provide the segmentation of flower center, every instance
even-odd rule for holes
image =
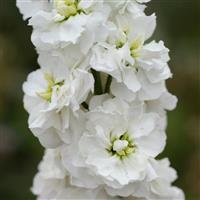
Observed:
[[[123,47],[127,41],[127,33],[124,31],[120,32],[119,31],[115,37],[111,36],[111,38],[109,38],[109,41],[112,45],[113,43],[113,39],[114,41],[114,43],[117,49],[119,49]]]
[[[123,151],[125,148],[126,150],[126,148],[128,145],[128,141],[126,140],[119,140],[119,139],[115,141],[113,145],[113,150],[117,152],[117,153]]]
[[[135,151],[136,147],[136,145],[135,145],[133,140],[130,137],[127,132],[125,133],[119,137],[115,137],[111,138],[111,145],[106,149],[108,153],[112,155],[113,156],[117,156],[121,159],[122,159],[126,157]]]
[[[130,46],[131,56],[134,58],[136,58],[140,56],[139,52],[142,48],[144,43],[144,41],[143,37],[139,37],[137,38],[132,42]]]
[[[78,14],[80,10],[78,8],[78,0],[54,0],[54,2],[55,8],[60,15],[65,17],[66,18],[70,18],[68,17],[73,16],[77,14],[77,12]]]
[[[130,48],[131,56],[134,58],[138,58],[140,55],[140,51],[143,47],[144,43],[144,38],[142,36],[138,36],[137,38],[132,41],[132,43],[130,43]],[[118,37],[115,41],[115,45],[117,49],[119,49],[123,47],[128,40],[128,31],[123,31]]]
[[[54,78],[50,75],[50,74],[46,73],[44,75],[45,80],[48,82],[48,86],[46,90],[47,91],[37,93],[37,95],[44,99],[45,100],[49,102],[51,102],[52,95],[53,91],[53,88],[56,87],[57,91],[64,83],[64,81],[59,82],[55,82]]]

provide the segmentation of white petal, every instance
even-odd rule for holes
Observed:
[[[156,121],[158,117],[156,114],[152,113],[147,113],[149,114],[143,114],[139,120],[132,121],[132,123],[130,123],[130,125],[129,130],[128,130],[130,134],[132,134],[134,138],[138,138],[140,137],[149,135],[154,129],[156,125]]]
[[[140,151],[149,156],[155,157],[156,156],[163,151],[164,148],[166,143],[166,134],[162,131],[158,131],[154,130],[151,134],[145,137],[137,138],[136,142],[138,145],[140,149]]]
[[[136,74],[133,69],[129,68],[131,67],[126,67],[128,68],[123,69],[123,81],[124,83],[127,87],[129,89],[133,92],[137,92],[141,87],[141,86],[137,78]]]
[[[119,98],[127,101],[130,102],[134,100],[136,96],[136,93],[133,92],[126,87],[124,83],[119,83],[114,79],[113,79],[111,84],[111,88],[110,88],[113,95]]]

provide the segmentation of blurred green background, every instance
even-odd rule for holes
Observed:
[[[179,98],[179,103],[177,109],[169,113],[169,125],[167,131],[168,137],[168,141],[166,149],[160,157],[167,156],[170,158],[173,167],[177,169],[180,178],[174,183],[185,191],[187,199],[196,200],[200,199],[200,97],[200,26],[199,22],[200,18],[200,0],[153,0],[148,4],[147,13],[157,12],[157,29],[153,37],[157,40],[161,39],[165,41],[166,46],[170,48],[170,54],[171,58],[170,65],[175,77],[167,82],[169,90]],[[28,116],[23,108],[22,97],[23,99],[22,84],[29,72],[37,68],[37,56],[33,46],[30,41],[31,29],[22,19],[20,14],[15,6],[15,0],[0,0],[0,180],[0,200],[29,200],[34,199],[30,191],[33,177],[37,170],[37,165],[42,157],[43,149],[36,138],[29,132],[27,122]]]

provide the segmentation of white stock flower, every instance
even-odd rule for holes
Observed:
[[[119,14],[123,14],[128,11],[129,12],[133,15],[135,16],[139,16],[144,15],[144,9],[147,7],[142,3],[146,3],[150,1],[151,0],[119,0],[121,1],[115,0],[104,0],[109,3],[112,8],[112,11],[114,15]]]
[[[158,118],[157,114],[153,113],[143,113],[142,105],[132,105],[131,108],[128,104],[117,99],[111,99],[104,102],[102,106],[97,107],[88,113],[87,131],[79,140],[78,144],[73,144],[62,149],[62,157],[65,166],[72,176],[73,184],[80,186],[82,181],[82,187],[95,187],[101,184],[107,184],[114,188],[120,188],[134,181],[140,180],[144,179],[148,169],[148,158],[157,156],[163,149],[165,145],[165,133],[161,130],[157,128]],[[76,145],[78,149],[76,155],[72,153]],[[99,103],[98,97],[91,101],[96,101]]]
[[[81,53],[78,45],[72,45],[74,46],[70,46],[70,48],[66,48],[57,50],[45,51],[38,51],[39,55],[38,58],[38,62],[42,69],[47,69],[50,67],[56,71],[56,66],[59,66],[66,70],[71,71],[78,69],[85,70],[83,71],[88,71],[89,69],[89,61],[90,55],[86,56]]]
[[[102,199],[107,200],[116,199],[118,198],[113,198],[108,196],[105,191],[101,188],[99,188],[92,190],[80,188],[73,186],[69,184],[69,179],[67,171],[63,168],[60,155],[60,151],[59,149],[49,150],[51,149],[47,150],[46,149],[43,159],[39,165],[38,169],[39,171],[36,175],[33,182],[32,192],[36,195],[38,200],[53,200],[51,199],[57,200],[66,199],[64,200],[81,199],[89,199],[93,200],[97,199],[102,200]]]
[[[93,49],[93,55],[90,62],[91,67],[98,71],[100,71],[111,75],[114,79],[111,86],[111,92],[119,98],[123,98],[123,93],[128,94],[128,99],[133,100],[137,95],[140,100],[151,100],[159,98],[162,93],[166,91],[165,80],[172,76],[167,63],[169,61],[168,50],[161,40],[158,44],[154,41],[148,44],[144,44],[144,41],[151,36],[155,26],[155,16],[144,16],[133,18],[128,14],[123,14],[125,15],[116,17],[117,28],[113,30],[113,34],[112,32],[106,43],[98,43]]]
[[[24,93],[25,91],[24,104],[26,109],[30,115],[29,118],[29,128],[31,129],[35,136],[37,136],[42,144],[46,147],[54,147],[60,145],[61,141],[69,142],[70,134],[73,134],[73,129],[77,130],[81,126],[77,127],[76,124],[78,120],[80,124],[81,122],[82,115],[79,109],[82,102],[86,100],[88,94],[93,88],[93,79],[92,75],[87,72],[80,69],[75,70],[71,72],[65,67],[57,66],[47,68],[43,68],[31,73],[28,77],[27,82],[24,83],[23,87]]]
[[[43,50],[49,50],[57,48],[63,48],[71,44],[80,44],[80,48],[85,54],[93,44],[98,41],[104,40],[107,34],[107,28],[106,21],[108,17],[110,9],[107,5],[103,4],[103,1],[99,1],[91,0],[92,1],[84,0],[45,0],[45,6],[51,7],[46,10],[42,3],[39,3],[35,0],[23,1],[25,0],[18,0],[17,4],[20,10],[24,14],[24,18],[31,17],[28,24],[33,26],[32,41],[37,48]],[[32,8],[32,3],[35,8]]]
[[[35,176],[32,189],[38,200],[63,200],[82,199],[117,200],[121,199],[128,200],[152,200],[156,199],[173,200],[184,200],[184,194],[180,189],[171,185],[177,176],[175,170],[171,168],[168,159],[158,161],[154,158],[163,151],[166,141],[165,129],[167,124],[166,111],[175,109],[177,98],[169,93],[165,85],[166,80],[172,76],[168,64],[169,59],[168,50],[164,45],[163,41],[155,42],[146,42],[152,35],[156,26],[156,19],[155,14],[148,16],[144,13],[148,0],[17,0],[17,5],[25,20],[29,19],[29,25],[33,26],[32,41],[39,55],[38,62],[41,68],[29,74],[27,81],[23,84],[24,98],[24,106],[29,114],[29,128],[47,150],[38,168],[39,172]],[[98,93],[98,86],[105,86],[104,94],[96,96],[90,96],[90,92]],[[107,82],[103,80],[108,76]]]
[[[52,199],[57,194],[57,190],[58,190],[64,187],[65,183],[65,178],[67,174],[66,170],[63,167],[61,163],[60,157],[60,153],[59,149],[49,149],[45,151],[45,153],[43,159],[40,163],[38,167],[39,172],[36,175],[34,179],[32,188],[31,189],[33,193],[34,194],[38,196],[38,199]]]
[[[48,0],[17,0],[16,3],[16,4],[20,11],[23,15],[23,19],[25,20],[33,16],[37,13],[42,10],[46,11],[50,11],[48,10],[52,9],[52,5],[50,4]]]
[[[140,199],[151,199],[178,200],[183,200],[184,198],[184,194],[182,190],[178,188],[171,185],[176,179],[177,175],[175,170],[169,166],[170,164],[169,160],[167,159],[158,160],[150,159],[151,170],[148,171],[151,173],[149,173],[145,179],[146,180],[135,182],[133,183],[128,185],[123,188],[116,190],[110,187],[106,188],[107,192],[112,196],[119,196],[124,197],[125,200],[130,195],[136,198]]]

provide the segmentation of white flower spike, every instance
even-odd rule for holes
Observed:
[[[40,68],[28,75],[27,81],[23,84],[24,98],[24,106],[29,115],[28,124],[30,129],[45,148],[45,153],[33,182],[32,191],[38,200],[70,200],[74,199],[109,200],[137,200],[141,199],[148,200],[158,199],[173,200],[184,200],[183,190],[171,185],[177,177],[176,171],[170,167],[168,159],[157,160],[156,158],[163,150],[166,143],[167,111],[176,108],[177,98],[168,92],[165,81],[173,76],[168,65],[169,57],[169,50],[165,46],[163,41],[150,41],[156,26],[156,18],[155,14],[148,16],[144,13],[148,0],[17,0],[17,5],[25,20],[33,27],[31,39],[36,48]]]

